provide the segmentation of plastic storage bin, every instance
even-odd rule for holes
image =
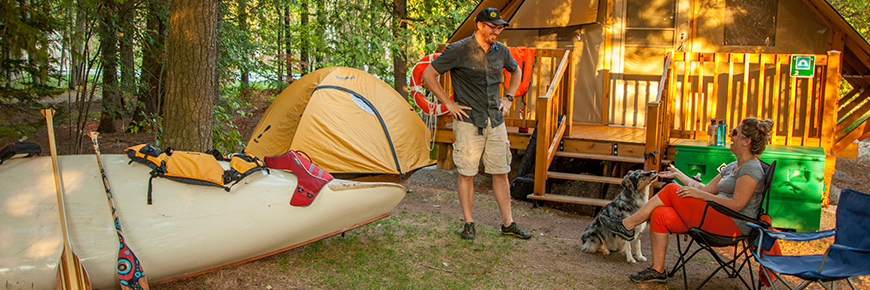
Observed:
[[[823,149],[818,147],[784,146],[768,145],[761,159],[767,163],[777,160],[777,166],[771,186],[769,212],[773,220],[773,227],[792,229],[799,231],[814,231],[819,230],[821,210],[821,203],[824,191],[824,169],[825,155]],[[702,141],[685,141],[676,146],[674,165],[689,176],[701,173],[701,180],[706,183],[713,179],[725,165],[736,160],[728,147],[708,146]]]

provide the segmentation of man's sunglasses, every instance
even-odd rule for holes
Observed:
[[[507,27],[503,26],[495,26],[488,23],[484,22],[485,25],[492,29],[500,31],[505,29]]]

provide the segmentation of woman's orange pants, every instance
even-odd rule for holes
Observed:
[[[657,195],[664,205],[656,208],[652,211],[650,219],[650,231],[658,233],[673,233],[678,234],[687,232],[692,227],[697,227],[701,222],[707,202],[703,200],[695,198],[687,198],[679,197],[676,193],[681,186],[675,183],[672,183],[665,186]],[[702,229],[715,234],[735,237],[743,234],[731,218],[710,208],[707,212]]]

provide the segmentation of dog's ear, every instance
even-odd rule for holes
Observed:
[[[622,186],[625,188],[631,189],[632,190],[636,189],[635,184],[636,186],[637,180],[637,170],[633,170],[628,173],[624,178],[622,182]]]

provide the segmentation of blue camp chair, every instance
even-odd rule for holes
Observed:
[[[807,233],[780,232],[749,223],[750,226],[760,229],[763,234],[759,236],[756,245],[763,243],[764,247],[759,247],[754,256],[756,261],[763,267],[772,271],[776,278],[791,289],[804,289],[815,281],[828,290],[832,288],[835,280],[846,280],[853,289],[856,289],[849,277],[870,275],[870,217],[870,211],[866,210],[870,202],[870,195],[845,188],[841,193],[836,214],[836,229]],[[824,254],[796,256],[771,255],[761,253],[761,249],[769,246],[776,239],[795,241],[809,241],[834,236],[834,243],[830,245]],[[794,287],[781,279],[781,274],[799,277],[804,280],[798,286]],[[823,283],[830,282],[830,288]],[[763,271],[767,276],[770,271]]]

